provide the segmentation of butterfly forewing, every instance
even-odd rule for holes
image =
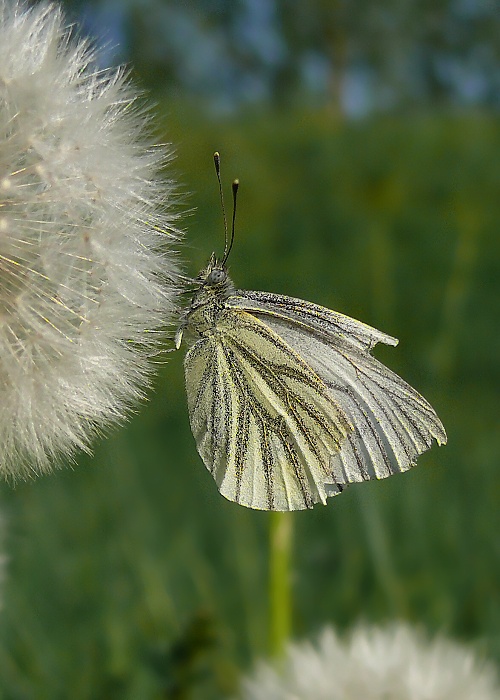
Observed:
[[[335,337],[338,343],[343,341],[351,347],[356,346],[362,349],[370,349],[380,342],[394,346],[398,344],[397,339],[355,319],[313,303],[287,296],[264,292],[239,290],[226,301],[227,306],[244,309],[253,314],[264,313],[266,317],[274,316],[283,320],[289,320],[294,327],[303,329],[306,335],[313,333],[319,336]]]
[[[414,389],[372,356],[368,350],[378,342],[396,345],[395,339],[355,320],[311,303],[288,297],[257,292],[240,292],[228,300],[228,304],[254,314],[289,346],[299,352],[303,361],[319,376],[327,387],[334,403],[340,406],[355,430],[347,434],[340,450],[331,455],[331,465],[337,485],[375,478],[383,478],[393,473],[410,469],[418,455],[428,449],[435,438],[440,445],[446,443],[446,434],[441,422],[428,402]]]
[[[341,491],[332,474],[332,456],[338,453],[354,428],[328,386],[307,362],[271,327],[255,316],[241,309],[231,308],[227,308],[218,316],[215,332],[197,341],[187,353],[185,365],[190,421],[200,455],[215,479],[222,494],[231,500],[253,508],[273,510],[294,510],[309,507]]]

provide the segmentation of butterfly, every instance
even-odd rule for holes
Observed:
[[[178,349],[185,334],[191,338],[184,365],[190,423],[199,454],[224,497],[241,505],[260,510],[292,511],[309,508],[336,495],[351,483],[383,478],[412,468],[418,455],[429,449],[434,439],[439,446],[447,443],[446,431],[431,405],[413,388],[370,354],[377,342],[395,346],[398,340],[368,325],[340,313],[303,300],[273,293],[237,290],[228,275],[226,264],[233,241],[238,181],[233,182],[233,222],[229,246],[225,222],[226,244],[221,261],[213,253],[206,267],[198,275],[188,308],[184,312],[174,341]],[[214,157],[221,195],[220,158],[217,152]]]

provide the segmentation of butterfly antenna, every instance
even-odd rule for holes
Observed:
[[[239,186],[239,180],[235,179],[232,184],[233,202],[232,222],[231,229],[231,235],[229,245],[225,252],[223,260],[221,265],[225,265],[232,248],[234,240],[235,230],[236,207],[237,201],[237,194]]]
[[[217,178],[219,186],[219,192],[224,224],[225,244],[223,256],[224,262],[227,258],[228,244],[228,232],[226,215],[225,210],[223,192],[220,173],[220,154],[216,151],[213,156]]]

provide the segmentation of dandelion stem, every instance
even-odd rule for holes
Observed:
[[[291,577],[290,573],[293,536],[292,513],[272,512],[270,516],[269,588],[270,602],[270,651],[275,658],[283,655],[286,643],[290,636],[292,624],[291,595]]]

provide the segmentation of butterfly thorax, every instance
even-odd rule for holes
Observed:
[[[199,336],[209,335],[216,330],[217,320],[224,309],[226,300],[235,292],[235,288],[224,266],[219,264],[213,253],[206,267],[201,271],[196,279],[198,285],[193,294],[190,305],[184,315],[176,336],[176,346],[179,347],[184,330]]]

